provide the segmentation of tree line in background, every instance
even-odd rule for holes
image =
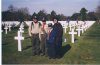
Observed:
[[[46,11],[44,10],[40,10],[38,13],[34,12],[31,16],[29,13],[28,8],[17,8],[12,5],[9,6],[7,11],[2,11],[2,21],[21,21],[19,22],[27,21],[31,21],[33,16],[37,16],[39,21],[42,20],[43,17],[45,17],[47,21],[53,20],[51,19],[56,16],[58,19],[58,20],[62,21],[69,20],[83,20],[81,21],[88,20],[100,20],[100,5],[98,6],[95,12],[88,12],[88,10],[84,8],[83,7],[80,11],[80,13],[75,13],[71,16],[65,16],[62,14],[56,14],[56,13],[53,9],[53,12],[52,10],[50,14],[46,13]]]
[[[68,16],[67,19],[70,20],[83,20],[81,21],[88,20],[100,20],[100,2],[99,0],[99,4],[96,9],[95,12],[88,12],[88,10],[84,8],[83,7],[80,11],[80,13],[75,13],[71,16]]]
[[[56,12],[55,11],[51,11],[51,13],[49,14],[45,12],[47,11],[43,10],[40,10],[38,13],[34,12],[31,16],[29,13],[28,8],[16,8],[12,5],[9,6],[7,11],[3,11],[2,14],[2,21],[22,21],[20,22],[25,21],[31,21],[33,16],[37,16],[38,18],[38,20],[42,20],[44,16],[46,19],[47,20],[49,21],[53,19],[52,18],[56,16],[59,20],[66,20],[66,16],[65,16],[62,14],[56,14]]]
[[[68,19],[73,20],[83,20],[81,21],[90,20],[97,20],[99,18],[96,16],[96,12],[87,12],[89,11],[84,8],[83,7],[80,11],[80,13],[75,13],[71,16],[68,17]]]

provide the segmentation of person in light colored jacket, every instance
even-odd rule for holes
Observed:
[[[29,34],[30,38],[31,36],[32,46],[32,52],[33,56],[38,55],[40,55],[40,40],[39,36],[40,38],[39,34],[41,25],[38,21],[38,19],[35,15],[35,17],[33,17],[33,21],[30,25],[28,30]]]
[[[47,35],[48,25],[46,23],[46,19],[44,18],[43,17],[41,27],[39,35],[40,35],[40,46],[41,56],[47,55],[47,51],[46,42]]]

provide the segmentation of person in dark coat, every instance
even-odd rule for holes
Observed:
[[[58,22],[57,18],[54,18],[53,23],[54,21],[54,25],[53,28],[57,29],[56,32],[55,42],[56,48],[56,57],[59,58],[62,56],[62,45],[63,33],[63,29],[62,25]]]
[[[48,47],[47,51],[49,59],[53,59],[52,58],[54,59],[56,55],[56,53],[55,50],[56,52],[55,48],[55,44],[53,38],[53,37],[55,33],[54,29],[52,28],[52,24],[50,22],[48,25],[48,30],[47,43],[47,47]]]
[[[48,55],[50,58],[54,58],[59,57],[61,56],[62,42],[63,30],[62,26],[55,17],[53,21],[54,23],[53,28],[49,36],[49,39],[47,40],[48,44]]]

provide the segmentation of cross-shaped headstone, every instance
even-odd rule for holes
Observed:
[[[85,26],[83,24],[81,28],[82,29],[82,33],[84,33],[84,30]]]
[[[67,26],[62,27],[64,28],[64,32],[66,33]]]
[[[70,26],[70,32],[72,29],[72,25],[70,23],[69,28]]]
[[[68,33],[71,34],[71,42],[74,43],[74,35],[78,33],[76,31],[75,33],[73,28],[71,32]]]
[[[85,32],[88,28],[88,26],[86,24],[84,27]]]
[[[7,31],[8,27],[6,25],[4,29],[5,29],[5,34],[7,34]]]
[[[24,29],[24,26],[23,21],[20,26],[21,29]]]
[[[9,28],[9,31],[11,31],[11,25],[9,23],[9,27],[8,25]]]
[[[0,31],[3,32],[3,30]]]
[[[20,31],[18,31],[18,36],[14,37],[15,40],[18,40],[18,51],[22,51],[21,40],[24,40],[24,37],[21,36]]]
[[[19,30],[21,34],[21,37],[23,32],[24,34],[24,32],[22,28],[19,28]]]
[[[75,30],[75,24],[74,24],[72,26]]]
[[[22,26],[19,27],[22,29],[24,29],[24,27]]]
[[[19,28],[19,31],[23,33],[24,32],[22,28]]]
[[[64,42],[66,42],[66,38],[65,37]]]
[[[80,33],[83,29],[80,28],[80,26],[78,26],[78,29],[76,29],[78,32],[78,37],[80,37],[80,34],[82,33]]]

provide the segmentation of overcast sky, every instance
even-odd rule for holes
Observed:
[[[70,16],[74,13],[79,12],[82,7],[84,7],[89,11],[95,11],[97,6],[99,5],[99,2],[100,0],[2,0],[2,11],[7,10],[9,5],[12,5],[18,8],[27,7],[29,10],[30,14],[33,14],[33,12],[38,12],[43,9],[46,10],[47,13],[49,13],[53,10],[56,11],[57,14],[63,14],[67,16]]]

